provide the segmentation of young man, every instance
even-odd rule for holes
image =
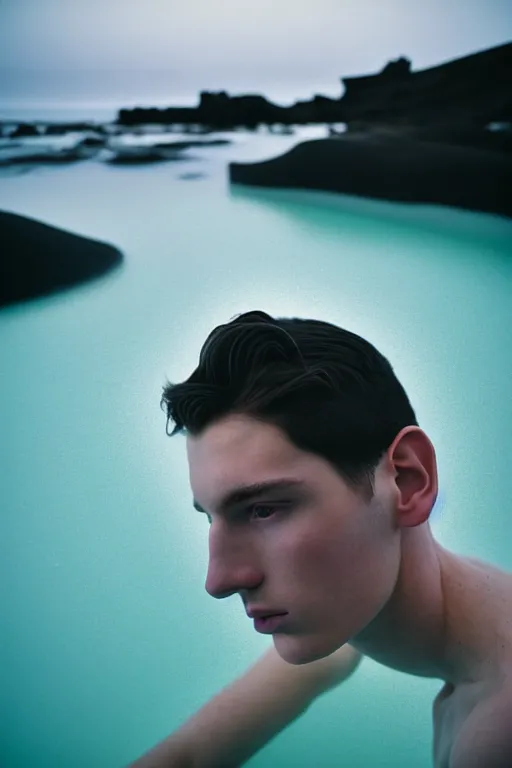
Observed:
[[[255,310],[213,330],[202,348],[198,367],[185,383],[165,386],[162,403],[176,426],[172,433],[185,432],[194,508],[205,514],[210,525],[207,593],[219,599],[239,593],[248,616],[256,618],[256,631],[272,634],[274,647],[245,674],[206,705],[170,737],[133,764],[133,768],[227,768],[241,765],[312,703],[315,698],[351,675],[364,655],[396,670],[445,681],[433,704],[433,763],[436,768],[512,768],[512,575],[489,565],[448,552],[433,537],[428,520],[439,491],[434,445],[419,426],[407,396],[388,361],[367,341],[334,325],[314,320],[275,318]],[[280,614],[264,621],[261,614]]]

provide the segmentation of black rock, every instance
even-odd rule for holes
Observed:
[[[21,123],[9,133],[10,138],[20,138],[40,136],[39,129],[35,125],[27,123]]]
[[[0,210],[0,307],[52,294],[101,276],[120,264],[123,258],[121,252],[111,245],[74,234],[21,215]]]
[[[230,182],[253,186],[318,190],[399,202],[443,205],[512,217],[512,157],[494,151],[422,141],[400,136],[348,136],[303,142],[281,156],[263,162],[249,163],[230,163]]]

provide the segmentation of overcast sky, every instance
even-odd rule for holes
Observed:
[[[406,54],[417,69],[512,40],[512,0],[429,0],[424,2],[400,0],[186,0],[180,3],[173,0],[0,0],[0,101],[112,101],[147,103],[195,103],[199,89],[225,89],[232,93],[259,92],[277,100],[295,97],[307,98],[317,92],[338,97],[341,93],[340,76],[376,72],[390,59]]]

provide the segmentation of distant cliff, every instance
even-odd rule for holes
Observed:
[[[512,120],[512,42],[426,69],[415,72],[411,72],[411,62],[404,57],[389,63],[378,75],[346,78],[341,79],[346,89],[340,103],[347,123],[353,120],[377,120],[388,123],[401,123],[417,125],[433,122],[468,122],[482,124]]]
[[[382,123],[406,126],[447,123],[457,123],[484,126],[490,122],[512,121],[512,42],[421,70],[412,72],[410,60],[403,57],[388,63],[378,74],[341,78],[345,91],[340,100],[318,95],[309,101],[299,101],[288,108],[274,104],[261,95],[230,96],[225,92],[213,93],[201,91],[198,107],[170,107],[166,109],[146,108],[121,109],[116,122],[126,126],[150,122],[168,124],[201,124],[213,129],[229,129],[237,127],[254,128],[261,124],[294,124],[346,122]]]

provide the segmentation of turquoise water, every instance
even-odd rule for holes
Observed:
[[[120,768],[175,729],[213,695],[253,663],[272,641],[255,633],[237,598],[214,602],[205,592],[207,525],[192,509],[183,438],[168,439],[159,401],[164,379],[183,380],[195,367],[201,345],[211,328],[248,309],[325,319],[364,335],[389,357],[437,451],[441,492],[432,520],[433,531],[443,545],[512,570],[509,447],[511,425],[512,221],[427,206],[413,208],[326,194],[229,188],[225,168],[228,158],[260,159],[281,152],[297,138],[236,135],[236,146],[189,152],[191,159],[159,166],[115,167],[94,161],[0,177],[0,207],[117,244],[126,256],[122,270],[83,288],[0,313],[2,424],[2,542],[0,734],[0,765],[10,768]],[[352,679],[314,704],[309,711],[248,763],[254,768],[329,768],[336,765],[423,768],[431,765],[431,704],[440,682],[405,676],[366,660]],[[205,174],[185,181],[181,174]]]

